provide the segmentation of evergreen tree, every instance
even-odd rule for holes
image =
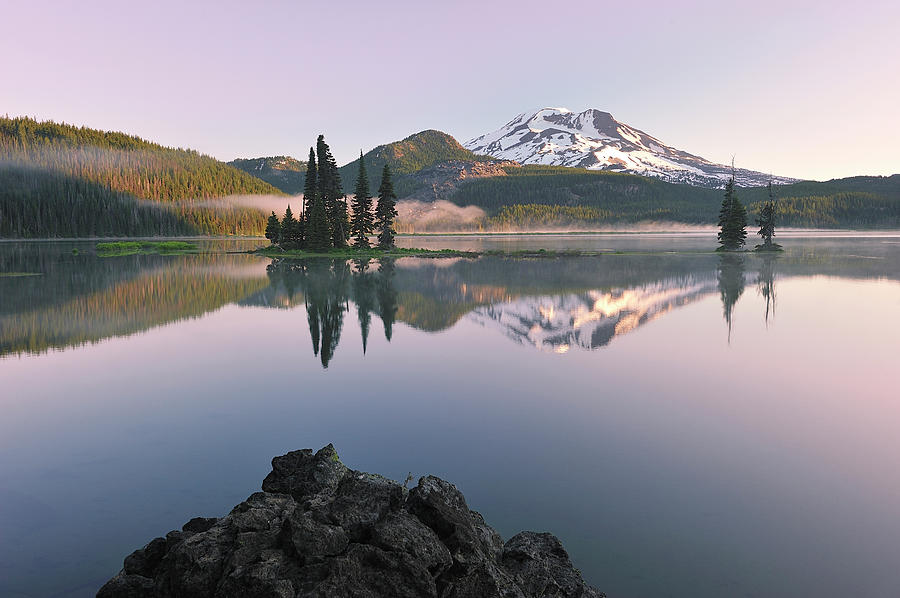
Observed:
[[[776,251],[781,249],[781,246],[773,242],[773,238],[775,235],[775,224],[776,202],[771,182],[768,183],[768,199],[762,206],[758,217],[755,223],[760,227],[758,233],[762,237],[763,241],[762,245],[757,245],[755,249],[761,251]]]
[[[334,225],[332,232],[332,242],[335,247],[346,247],[349,236],[349,219],[346,196],[341,194],[335,201],[333,205],[333,212],[331,220]],[[334,175],[338,175],[336,169]]]
[[[302,211],[296,221],[295,234],[296,249],[304,249],[306,246],[306,229],[305,216]]]
[[[389,165],[385,164],[383,169],[381,182],[376,210],[376,226],[380,231],[378,237],[378,246],[382,249],[390,249],[394,247],[394,238],[395,232],[393,228],[393,220],[397,216],[396,205],[396,201],[397,197],[394,191],[392,180],[392,174]]]
[[[281,228],[281,224],[273,210],[267,221],[265,232],[265,237],[274,245],[280,243]]]
[[[284,249],[299,249],[302,241],[300,234],[300,229],[298,221],[294,217],[289,204],[281,223],[281,235],[280,246]]]
[[[318,192],[318,180],[314,149],[310,147],[304,190],[304,202],[303,217],[307,225],[307,232],[309,228],[309,216],[312,203]]]
[[[354,239],[354,246],[358,248],[370,248],[368,237],[373,233],[374,225],[372,211],[372,200],[369,189],[369,183],[362,152],[360,152],[360,167],[353,198],[353,212],[351,224],[351,234]]]
[[[331,244],[331,235],[329,229],[328,219],[322,196],[319,190],[322,178],[318,176],[314,150],[310,147],[310,157],[308,162],[306,183],[304,192],[306,231],[306,248],[320,251],[328,249]]]
[[[328,146],[324,140],[324,135],[319,135],[317,142],[318,169],[319,181],[318,192],[323,201],[328,218],[332,245],[336,247],[344,247],[349,237],[349,225],[347,208],[340,177],[336,164]]]
[[[738,198],[735,189],[735,179],[733,173],[731,178],[726,184],[724,198],[720,210],[718,222],[721,231],[717,235],[720,246],[719,250],[728,251],[738,250],[745,244],[747,219],[746,210]]]

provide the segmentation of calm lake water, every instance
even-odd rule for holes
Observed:
[[[710,235],[607,235],[404,238],[405,245],[468,248],[585,248],[605,252],[596,257],[529,259],[411,259],[365,264],[328,261],[283,263],[241,254],[97,258],[90,243],[0,243],[0,272],[35,273],[0,280],[0,597],[91,597],[133,549],[198,515],[220,516],[260,486],[272,455],[333,442],[347,465],[398,479],[432,473],[454,482],[505,538],[522,529],[549,530],[560,537],[587,580],[614,598],[851,596],[896,598],[900,593],[900,427],[900,234],[778,237],[788,250],[778,257],[717,256]],[[206,242],[215,250],[246,248],[248,242]]]

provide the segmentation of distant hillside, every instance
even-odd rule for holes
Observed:
[[[412,135],[402,140],[379,146],[364,154],[364,158],[372,189],[376,191],[380,184],[382,171],[385,164],[389,164],[395,176],[395,187],[398,197],[411,196],[422,184],[407,176],[439,163],[449,161],[461,161],[468,162],[491,161],[491,158],[479,156],[466,149],[452,136],[436,130],[427,130]],[[359,171],[359,158],[339,169],[345,191],[352,190]]]
[[[888,177],[876,176],[858,176],[821,182],[805,181],[776,187],[775,192],[778,199],[778,214],[783,225],[820,228],[900,228],[900,173]],[[752,211],[757,211],[760,203],[766,199],[766,188],[740,189],[744,202],[749,204]]]
[[[381,145],[364,154],[371,189],[374,193],[380,185],[382,171],[385,164],[389,164],[393,172],[395,190],[400,198],[408,197],[429,188],[434,184],[440,185],[456,175],[448,172],[427,173],[422,176],[414,176],[435,166],[455,162],[455,170],[471,169],[472,164],[494,161],[488,157],[478,156],[467,150],[452,136],[436,130],[427,130],[409,136],[403,140]],[[233,160],[230,164],[290,194],[302,193],[305,181],[306,162],[283,156]],[[339,168],[344,191],[351,194],[359,171],[359,158]]]
[[[485,209],[489,216],[486,226],[510,229],[553,227],[583,227],[644,221],[661,221],[694,224],[714,224],[717,219],[722,191],[676,184],[641,176],[565,167],[543,166],[504,167],[507,176],[476,179],[460,185],[449,199],[458,205],[474,205]],[[779,226],[830,228],[895,228],[900,226],[900,174],[889,177],[856,177],[825,182],[802,182],[777,186]],[[751,212],[751,220],[768,193],[764,187],[738,189],[738,195]]]
[[[235,159],[228,164],[264,181],[277,188],[286,194],[294,195],[302,193],[304,185],[307,162],[298,160],[289,156],[276,156],[245,159]]]
[[[24,118],[0,118],[0,236],[10,237],[219,234],[259,234],[264,228],[264,215],[258,210],[234,207],[214,201],[222,196],[256,194],[281,194],[278,189],[240,170],[192,150],[169,148],[129,135]]]

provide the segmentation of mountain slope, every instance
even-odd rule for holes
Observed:
[[[442,162],[461,161],[470,163],[480,161],[490,161],[490,158],[478,156],[465,148],[452,136],[437,130],[425,130],[398,141],[379,146],[363,155],[373,192],[380,185],[382,169],[386,163],[390,166],[395,177],[395,187],[398,197],[402,198],[413,194],[422,187],[422,182],[405,177]],[[345,190],[352,189],[359,172],[359,158],[339,169]]]
[[[174,201],[186,199],[207,199],[236,194],[278,194],[278,190],[262,181],[215,159],[192,150],[170,148],[119,132],[109,132],[51,122],[39,122],[26,118],[0,118],[0,160],[33,166],[64,173],[108,186],[112,190],[129,193],[139,198],[160,201]]]
[[[440,189],[462,179],[483,176],[504,176],[500,168],[486,169],[482,165],[493,163],[490,158],[478,156],[467,150],[452,136],[436,130],[426,130],[411,135],[404,139],[379,146],[364,154],[371,190],[376,193],[381,181],[381,174],[385,164],[389,164],[393,172],[395,190],[399,198],[412,197],[429,201],[439,198],[447,192]],[[227,163],[273,185],[289,195],[302,193],[305,181],[306,163],[287,156],[266,157],[268,158],[238,159]],[[344,192],[351,193],[359,171],[359,158],[339,168]]]
[[[666,181],[708,187],[721,187],[731,174],[731,167],[713,163],[703,158],[669,146],[644,132],[617,121],[611,114],[593,109],[576,114],[564,108],[545,108],[531,114],[521,114],[499,129],[466,142],[463,146],[474,152],[521,163],[585,168],[591,170],[609,170],[655,177]],[[737,168],[736,179],[739,186],[761,186],[771,180],[776,183],[786,183],[794,180]]]
[[[229,165],[239,169],[270,184],[285,193],[293,195],[302,193],[304,184],[307,165],[306,161],[301,161],[289,156],[276,156],[245,159],[236,159],[227,163]]]
[[[281,194],[278,189],[235,168],[192,150],[169,148],[129,135],[24,118],[0,118],[0,236],[18,237],[217,234],[260,234],[265,225],[263,212],[215,200],[228,195]]]

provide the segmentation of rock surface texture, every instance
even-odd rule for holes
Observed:
[[[422,477],[412,490],[384,477],[352,470],[341,463],[332,444],[314,453],[307,448],[272,459],[273,470],[262,483],[263,492],[255,493],[221,519],[194,518],[181,529],[154,540],[125,558],[123,570],[100,589],[97,598],[304,597],[440,597],[453,598],[600,597],[604,595],[585,583],[558,539],[547,533],[521,532],[506,542],[475,511],[471,511],[456,486],[433,476]]]

